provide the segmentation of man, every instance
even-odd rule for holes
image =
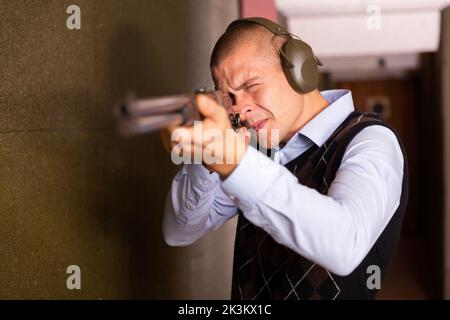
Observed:
[[[257,142],[265,148],[273,150],[272,159],[248,145],[247,136],[237,133],[232,138],[220,141],[222,148],[216,149],[216,156],[222,159],[233,159],[232,163],[186,164],[175,177],[167,200],[163,226],[165,241],[172,246],[189,245],[211,230],[216,229],[238,213],[239,219],[236,236],[232,291],[232,299],[365,299],[374,297],[378,286],[370,281],[371,274],[377,271],[384,275],[393,256],[400,232],[407,199],[407,171],[405,158],[397,136],[386,124],[375,116],[354,111],[351,93],[346,90],[331,90],[320,93],[315,87],[305,89],[299,80],[293,79],[290,69],[298,68],[293,60],[296,53],[289,52],[292,38],[288,33],[272,22],[264,19],[235,21],[216,44],[211,61],[211,71],[217,89],[228,97],[232,103],[228,111],[204,96],[198,96],[199,109],[205,118],[202,123],[203,130],[214,128],[223,133],[231,128],[228,114],[239,114],[246,126],[240,133],[250,128],[259,132],[266,129],[267,134]],[[218,142],[195,134],[191,127],[187,132],[189,138],[178,142],[183,152],[194,155],[213,148]],[[300,69],[312,70],[303,61]],[[280,143],[272,139],[276,131]],[[309,47],[300,41],[296,45]]]

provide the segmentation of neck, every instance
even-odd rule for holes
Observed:
[[[304,126],[315,117],[322,111],[329,106],[329,102],[323,97],[317,89],[309,93],[302,95],[303,103],[303,109],[299,116],[295,122],[284,142],[286,142],[296,133]]]
[[[322,96],[318,90],[316,90],[311,93],[311,95],[305,95],[305,115],[304,122],[302,125],[302,127],[311,120],[315,117],[326,108],[330,105],[328,101]]]

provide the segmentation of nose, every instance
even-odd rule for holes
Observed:
[[[252,103],[251,99],[244,94],[236,94],[235,97],[235,104],[231,106],[230,110],[230,114],[232,115],[238,113],[239,113],[241,121],[245,121],[247,118],[249,113],[251,113],[255,108],[254,104]]]

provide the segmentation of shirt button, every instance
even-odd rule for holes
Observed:
[[[230,198],[230,199],[234,201],[236,198],[236,197],[231,195]]]
[[[186,204],[187,208],[189,209],[193,209],[193,204],[192,203],[188,201]]]
[[[202,179],[201,181],[203,185],[207,186],[209,183],[209,181],[205,179]]]

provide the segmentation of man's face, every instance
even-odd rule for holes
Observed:
[[[298,126],[303,108],[303,98],[291,88],[281,68],[279,59],[275,51],[271,54],[261,54],[261,50],[253,44],[240,46],[232,51],[230,55],[224,57],[212,71],[213,77],[217,88],[232,98],[233,106],[229,108],[228,113],[239,113],[242,120],[246,121],[248,128],[258,131],[262,129],[267,130],[268,136],[264,139],[264,130],[262,130],[259,142],[264,148],[273,147],[280,142],[286,142],[299,130]],[[279,130],[279,141],[271,141],[271,137],[276,138],[275,128]]]

